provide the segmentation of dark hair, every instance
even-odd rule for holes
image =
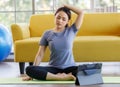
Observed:
[[[59,7],[55,13],[55,16],[58,12],[63,11],[67,14],[69,21],[71,18],[71,14],[70,9],[69,9],[65,7],[60,7],[60,9]],[[68,23],[67,25],[64,27],[68,27]]]

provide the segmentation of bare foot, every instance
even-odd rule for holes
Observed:
[[[76,77],[71,74],[72,73],[67,74],[63,73],[59,73],[55,75],[59,75],[57,76],[62,80],[76,80]]]
[[[33,79],[32,78],[26,75],[27,76],[22,77],[23,82],[24,81],[28,81]]]
[[[20,74],[19,78],[20,77],[25,77],[27,75],[25,74]]]

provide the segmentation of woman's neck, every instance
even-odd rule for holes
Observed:
[[[63,28],[59,28],[55,27],[53,30],[55,31],[53,32],[60,32],[64,31],[65,27]]]

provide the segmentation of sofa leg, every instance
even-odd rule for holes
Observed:
[[[24,74],[25,62],[19,62],[19,67],[21,76],[23,74]]]
[[[33,62],[29,62],[29,66],[32,66],[33,64]]]

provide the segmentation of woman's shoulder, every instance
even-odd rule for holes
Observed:
[[[48,36],[53,32],[52,29],[50,29],[45,31],[44,30],[44,35],[47,36]]]
[[[75,25],[75,23],[72,24],[72,25],[68,27],[69,29],[74,28],[72,29],[77,29]]]
[[[52,32],[52,29],[50,29],[45,31],[44,30],[44,34],[48,34],[48,33]]]
[[[78,31],[75,25],[75,23],[72,24],[72,25],[68,27],[68,30],[76,32]]]

